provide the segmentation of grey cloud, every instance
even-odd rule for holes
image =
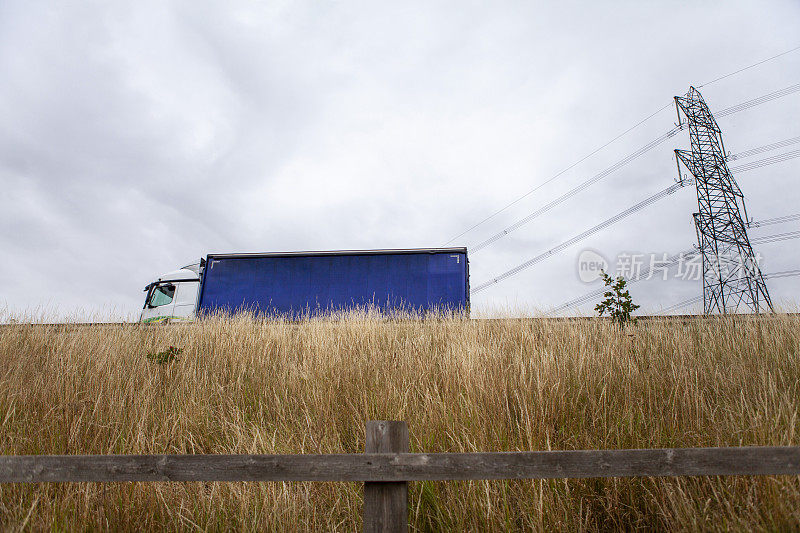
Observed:
[[[388,5],[368,2],[276,3],[144,2],[128,5],[93,2],[82,6],[10,1],[0,5],[0,245],[0,304],[20,311],[49,303],[65,310],[118,308],[133,314],[140,305],[141,287],[156,275],[211,252],[439,245],[643,118],[689,87],[796,45],[800,8],[795,2],[734,2],[721,5],[581,2],[544,5],[510,2],[487,5],[445,2]],[[681,135],[472,258],[473,285],[524,261],[669,184],[676,174],[671,149],[689,144]],[[585,243],[612,256],[621,250],[678,251],[693,244],[691,190]],[[671,128],[675,113],[669,109],[456,243],[473,245]],[[553,306],[584,291],[573,270],[580,245],[475,297],[476,309],[507,304]],[[792,111],[797,108],[797,95],[721,120],[729,148],[745,149],[799,134]],[[702,89],[714,110],[796,83],[800,52]],[[795,161],[740,177],[751,214],[767,217],[796,211]],[[641,300],[649,306],[666,305],[699,292],[699,285],[641,285]],[[775,268],[795,268],[800,259],[792,246],[770,245],[763,251]],[[789,278],[776,284],[777,298],[790,297],[798,282]]]

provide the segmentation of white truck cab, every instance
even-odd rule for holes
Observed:
[[[139,322],[144,323],[192,321],[195,317],[195,313],[200,283],[199,284],[202,262],[185,266],[165,274],[145,287],[146,296]]]

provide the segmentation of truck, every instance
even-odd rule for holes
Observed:
[[[331,315],[342,311],[371,309],[387,315],[399,313],[428,314],[469,314],[469,267],[466,247],[454,248],[440,248],[209,254],[199,261],[160,276],[145,287],[146,297],[139,321],[143,323],[192,321],[197,318],[220,312],[230,314],[249,312],[257,315],[294,320],[305,317]]]

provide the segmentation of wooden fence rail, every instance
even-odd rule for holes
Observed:
[[[366,422],[366,445],[364,454],[288,455],[118,455],[0,456],[0,483],[76,482],[227,481],[342,481],[365,482],[364,531],[406,531],[408,481],[626,477],[741,475],[800,475],[800,447],[752,447],[514,452],[480,453],[408,453],[409,443],[408,429],[404,422],[386,421]]]

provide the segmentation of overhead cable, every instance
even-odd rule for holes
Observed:
[[[680,181],[664,189],[644,200],[630,207],[610,218],[539,255],[505,272],[494,278],[475,287],[471,293],[478,293],[522,271],[582,240],[613,224],[670,195],[679,189],[687,185],[688,181]]]
[[[614,138],[543,182],[511,202],[449,240],[442,245],[445,246],[465,235],[532,194],[540,189],[623,136],[673,104],[670,102]],[[730,107],[714,114],[717,118],[729,115],[772,100],[800,91],[800,83]],[[641,155],[640,151],[644,146],[613,165],[606,170],[613,168],[608,174],[622,167],[633,159]],[[660,140],[666,135],[667,139],[682,127],[678,127],[670,130],[661,136],[648,143],[645,147],[652,143],[660,144]],[[593,178],[587,179],[589,185],[598,181]],[[505,235],[509,232],[505,229],[501,234]],[[580,188],[582,184],[577,187],[581,190],[586,187]],[[653,146],[644,151],[649,151]],[[561,203],[562,199],[555,204]]]
[[[679,182],[605,221],[543,253],[487,282],[482,283],[473,289],[471,293],[477,293],[561,251],[571,245],[611,225],[637,211],[665,197],[686,184]],[[800,231],[794,231],[751,238],[751,244],[766,244],[800,238]],[[585,295],[560,305],[549,312],[553,313],[583,303],[603,292],[602,289]],[[668,257],[659,267],[666,267],[671,266],[678,262],[681,258],[690,259],[699,252],[693,248]],[[632,283],[646,279],[650,271],[650,266],[641,270],[639,276],[625,281]]]
[[[714,113],[714,117],[718,118],[730,115],[773,100],[800,91],[800,84],[796,84],[791,86],[790,86],[742,103],[730,107]]]
[[[470,247],[473,254],[477,252],[499,240],[594,184],[610,175],[645,153],[666,141],[680,131],[681,127],[675,127],[594,176],[583,182],[560,196],[486,239]],[[771,164],[785,161],[800,156],[800,150],[788,152],[760,160],[754,161],[730,168],[731,171],[746,172]],[[735,155],[732,159],[740,159],[759,153],[791,145],[800,142],[800,137],[795,137],[749,150]]]
[[[670,313],[673,311],[686,307],[695,303],[703,302],[703,294],[683,301],[663,309],[656,313],[656,315],[665,315]]]
[[[703,301],[703,296],[701,295],[683,301],[663,309],[656,313],[658,315],[665,315],[671,312],[688,306]],[[800,275],[800,269],[795,269],[793,270],[788,270],[765,274],[763,276],[764,279],[774,279],[797,276]]]
[[[788,232],[776,234],[753,238],[750,243],[757,244],[764,244],[784,241],[793,239],[800,238],[800,231],[795,231],[791,232]]]
[[[607,290],[604,286],[599,288],[551,309],[548,314],[554,314],[577,306],[593,300],[600,296]],[[750,238],[752,244],[767,244],[800,238],[800,231],[796,231]],[[659,262],[658,268],[669,268],[678,263],[681,259],[690,260],[699,254],[697,248],[691,248],[675,254],[662,261]],[[626,279],[628,285],[644,280],[650,279],[651,266],[643,266],[637,275]],[[751,223],[751,227],[756,227],[780,222],[772,222],[778,219],[767,219],[762,221]],[[794,217],[789,220],[796,220],[800,219],[800,214],[776,218],[785,218]]]
[[[703,84],[698,86],[698,88],[710,85],[717,82],[740,73],[773,60],[780,57],[788,54],[795,51],[800,50],[800,46],[798,46],[780,53],[737,70],[721,76]]]
[[[645,145],[626,157],[587,180],[545,205],[485,240],[471,247],[472,254],[486,247],[526,224],[535,218],[545,213],[563,202],[626,165],[648,151],[661,144],[673,136],[680,128],[676,127]]]
[[[564,303],[550,310],[548,314],[553,314],[582,304],[593,300],[602,295],[607,291],[606,287],[601,287],[579,297]],[[691,248],[675,254],[659,261],[658,268],[668,268],[676,264],[682,259],[690,259],[697,255],[697,249]],[[644,265],[638,272],[636,276],[626,279],[628,285],[644,280],[650,279],[650,275],[654,265]]]
[[[730,167],[730,170],[739,173],[745,172],[773,164],[782,162],[799,157],[800,157],[800,150],[795,150],[781,154],[743,164],[741,165]]]
[[[765,152],[788,146],[800,142],[800,136],[798,136],[777,142],[743,151],[738,153],[727,156],[727,161],[732,161],[745,158]]]
[[[771,225],[789,222],[797,220],[800,220],[800,213],[793,214],[750,222],[749,227],[753,228],[757,228],[762,226]]]
[[[449,240],[442,245],[445,246],[480,226],[506,210],[553,181],[568,171],[597,153],[650,119],[662,111],[672,106],[672,101],[665,105],[638,122],[607,142],[554,175],[500,209],[494,212],[474,225]]]

